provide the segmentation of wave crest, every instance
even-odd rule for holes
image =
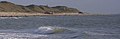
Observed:
[[[0,19],[19,19],[24,17],[0,17]]]
[[[35,29],[35,33],[44,34],[49,34],[62,33],[68,33],[73,32],[73,31],[67,28],[61,27],[54,27],[48,26],[50,27],[39,27],[36,31]]]

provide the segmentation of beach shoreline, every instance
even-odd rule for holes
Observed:
[[[70,16],[75,15],[87,15],[89,14],[85,14],[73,13],[58,13],[50,14],[38,13],[31,13],[19,12],[0,12],[0,17],[22,17],[35,16],[51,16],[51,15],[55,16],[59,16],[70,15]]]

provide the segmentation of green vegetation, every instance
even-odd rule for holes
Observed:
[[[39,13],[48,12],[61,13],[76,13],[80,12],[80,11],[74,8],[70,8],[65,6],[59,6],[51,7],[43,5],[32,5],[34,4],[26,6],[21,5],[17,5],[13,3],[5,1],[1,1],[0,4],[0,12],[35,12]]]

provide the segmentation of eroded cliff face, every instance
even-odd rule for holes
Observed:
[[[75,13],[82,12],[77,9],[75,8],[70,8],[66,6],[59,6],[51,7],[43,5],[29,5],[27,6],[19,5],[9,2],[5,1],[1,1],[0,4],[0,12],[35,12],[42,13],[47,11],[48,12],[61,13]]]

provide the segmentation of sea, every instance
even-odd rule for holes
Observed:
[[[120,39],[120,15],[87,15],[89,16],[85,15],[85,16],[83,15],[81,16],[37,16],[21,17],[0,17],[0,39]]]

